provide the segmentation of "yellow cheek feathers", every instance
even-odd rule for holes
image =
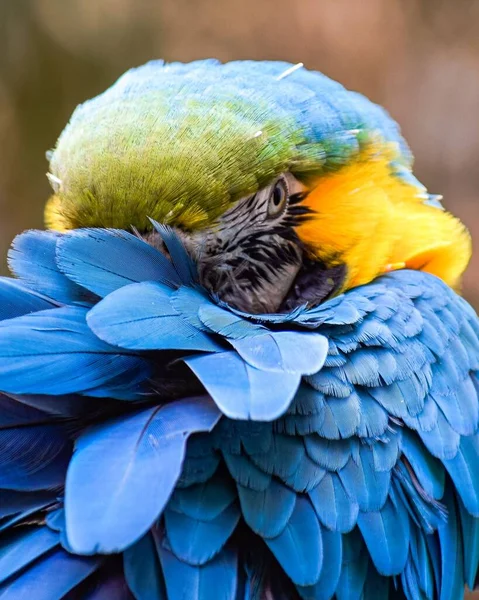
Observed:
[[[471,243],[469,233],[460,221],[445,211],[425,204],[418,188],[406,183],[391,173],[390,162],[393,158],[393,151],[384,146],[379,153],[377,147],[366,150],[354,164],[344,167],[338,172],[323,176],[305,200],[305,204],[314,211],[313,218],[297,228],[298,235],[310,249],[312,254],[329,266],[339,263],[345,263],[349,269],[344,289],[367,283],[382,273],[403,268],[422,270],[436,275],[453,287],[457,287],[471,255]]]

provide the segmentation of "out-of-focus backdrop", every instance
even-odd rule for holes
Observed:
[[[306,67],[318,69],[385,106],[400,124],[416,156],[416,173],[432,192],[444,194],[446,207],[466,221],[478,248],[465,279],[464,294],[479,308],[479,0],[67,0],[2,0],[0,10],[0,272],[6,272],[5,254],[14,235],[26,228],[42,227],[43,205],[50,192],[45,175],[47,164],[44,152],[51,147],[77,104],[107,88],[124,70],[156,57],[183,61],[214,56],[224,61],[237,58],[280,59],[305,63]]]

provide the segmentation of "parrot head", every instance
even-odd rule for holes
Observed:
[[[49,178],[54,192],[46,207],[46,226],[61,231],[77,228],[104,227],[133,230],[160,250],[164,246],[150,219],[174,228],[197,265],[201,284],[234,307],[252,313],[286,311],[303,304],[314,305],[355,286],[364,284],[389,271],[401,268],[427,270],[456,288],[470,257],[470,237],[461,222],[443,210],[438,197],[430,195],[412,173],[412,156],[394,121],[381,108],[320,74],[289,63],[242,61],[223,64],[211,60],[184,64],[154,61],[124,74],[108,91],[78,107],[51,154]]]

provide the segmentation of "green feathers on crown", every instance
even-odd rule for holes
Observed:
[[[389,127],[389,139],[399,136],[394,123],[379,108],[320,74],[300,69],[281,79],[281,74],[292,66],[287,63],[238,62],[222,65],[214,61],[167,65],[156,61],[128,72],[103,94],[79,106],[61,135],[51,157],[49,177],[55,192],[47,208],[47,225],[57,229],[94,226],[149,229],[149,218],[190,229],[209,225],[236,200],[262,187],[278,174],[288,169],[303,177],[343,164],[357,152],[367,126],[368,110]],[[358,98],[367,110],[357,110]],[[386,127],[382,133],[388,138]]]

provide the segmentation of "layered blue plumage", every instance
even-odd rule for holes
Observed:
[[[432,274],[400,270],[310,309],[300,308],[289,314],[250,316],[224,305],[197,285],[193,266],[172,232],[159,226],[172,260],[124,230],[80,230],[61,235],[31,231],[18,237],[10,254],[10,266],[17,279],[0,279],[0,513],[0,599],[37,599],[237,600],[262,598],[267,589],[277,598],[329,599],[384,598],[396,592],[409,599],[461,599],[465,583],[473,587],[479,561],[479,320],[469,305]]]

